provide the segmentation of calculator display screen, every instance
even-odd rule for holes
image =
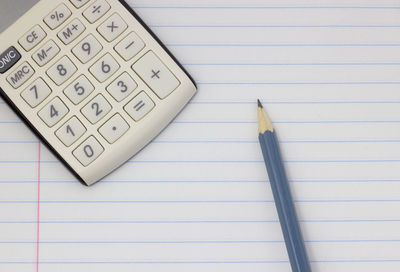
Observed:
[[[37,3],[40,1],[38,0],[0,0],[0,33],[7,29],[7,28],[32,7]]]

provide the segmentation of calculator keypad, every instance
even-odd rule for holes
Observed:
[[[119,36],[127,29],[127,25],[123,19],[116,13],[114,13],[111,17],[106,20],[103,24],[98,27],[98,31],[103,37],[105,39],[109,42],[113,41],[114,40]]]
[[[45,65],[55,57],[60,51],[60,49],[53,40],[51,40],[48,42],[32,55],[32,57],[35,61],[41,67]]]
[[[73,21],[68,24],[65,28],[58,33],[59,38],[63,43],[67,45],[71,43],[72,42],[84,32],[86,28],[85,27],[82,22],[78,19],[74,19]]]
[[[91,34],[85,38],[74,47],[72,51],[77,58],[83,63],[87,63],[88,62],[96,56],[103,48],[103,47],[99,41]]]
[[[110,6],[105,0],[98,0],[92,4],[83,12],[83,16],[91,23],[93,23],[100,19],[103,15],[104,16],[111,7]]]
[[[32,77],[35,72],[34,70],[28,62],[25,62],[21,65],[10,74],[7,78],[7,80],[10,84],[10,85],[16,89],[22,85],[28,80]]]
[[[83,166],[87,166],[95,160],[104,152],[104,148],[94,136],[91,136],[85,141],[76,149],[73,152],[73,154],[79,161]]]
[[[84,107],[81,111],[84,116],[93,124],[95,124],[101,120],[103,118],[111,111],[112,107],[104,97],[103,95],[99,94]]]
[[[41,110],[38,114],[41,119],[45,122],[48,127],[52,127],[60,121],[68,114],[69,110],[65,104],[63,103],[59,97],[57,97],[54,99]]]
[[[132,100],[124,107],[125,111],[130,115],[133,120],[137,122],[139,121],[151,111],[155,106],[154,102],[151,99],[145,92],[142,92],[138,95]]]
[[[28,88],[21,93],[21,95],[25,101],[27,103],[33,108],[37,107],[40,104],[50,95],[52,91],[51,91],[50,87],[46,84],[42,78],[38,78],[35,82],[31,84]]]
[[[62,4],[61,4],[49,14],[48,14],[44,20],[45,23],[53,30],[58,27],[62,24],[70,17],[72,13],[71,12],[67,7],[66,5]]]
[[[19,43],[26,51],[30,51],[32,49],[42,41],[47,35],[45,31],[38,25],[36,25],[26,33],[24,35],[19,41]]]
[[[122,118],[120,114],[116,114],[101,127],[100,127],[99,131],[102,136],[106,139],[108,143],[112,144],[114,143],[126,133],[129,129],[130,128],[127,122]]]
[[[73,104],[77,105],[80,103],[93,92],[95,88],[94,87],[88,79],[83,75],[81,75],[75,80],[64,90],[64,94],[70,99]]]
[[[66,81],[73,76],[73,75],[77,70],[77,68],[67,56],[65,56],[62,58],[51,67],[47,72],[48,76],[58,85],[62,84]]]
[[[113,82],[107,87],[107,90],[110,94],[116,101],[120,102],[130,95],[138,86],[137,84],[128,73],[125,72],[121,75]]]
[[[83,136],[87,130],[86,128],[79,120],[76,116],[74,116],[64,124],[61,128],[56,131],[56,135],[64,145],[68,147],[70,146]]]
[[[178,87],[180,83],[176,77],[172,73],[161,61],[152,51],[148,52],[148,53],[132,66],[133,69],[142,79],[153,91],[159,98],[164,99]]]
[[[132,32],[127,36],[115,47],[116,52],[126,61],[127,61],[131,59],[135,56],[145,47],[145,44],[142,40],[136,33]]]

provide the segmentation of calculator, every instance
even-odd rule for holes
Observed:
[[[78,179],[86,185],[92,185],[123,164],[143,148],[169,124],[191,99],[196,92],[196,86],[191,77],[125,1],[119,0],[36,0],[33,6],[13,24],[0,34],[0,92],[2,97],[19,116],[28,125]]]

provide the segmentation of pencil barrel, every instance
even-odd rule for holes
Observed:
[[[285,172],[277,139],[275,133],[267,130],[265,133],[259,135],[259,139],[267,170],[275,202],[286,246],[293,272],[311,272],[311,271],[299,223],[297,217],[294,204]]]

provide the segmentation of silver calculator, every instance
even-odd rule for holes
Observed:
[[[20,2],[33,6],[14,23],[0,34],[0,95],[21,118],[71,171],[82,182],[87,185],[94,184],[136,154],[164,129],[183,108],[196,92],[196,85],[189,75],[136,14],[123,0],[46,0],[36,1],[24,0],[20,1],[14,0],[15,6]]]

